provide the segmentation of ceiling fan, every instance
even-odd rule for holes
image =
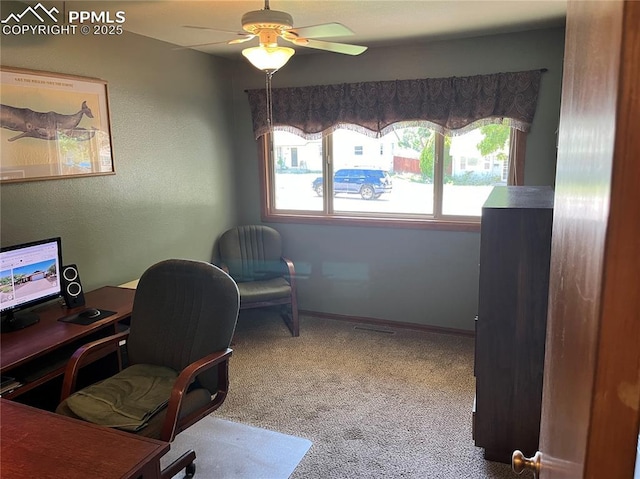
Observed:
[[[283,66],[295,52],[292,48],[278,46],[277,39],[279,38],[298,46],[350,55],[358,55],[367,50],[366,46],[332,42],[317,39],[353,35],[353,31],[339,23],[330,23],[294,28],[292,16],[285,12],[270,9],[269,0],[265,0],[264,8],[260,10],[247,12],[242,17],[241,22],[244,32],[230,32],[240,37],[223,43],[232,44],[238,44],[246,42],[258,37],[260,46],[243,50],[243,55],[255,66],[261,70],[272,73]],[[186,26],[190,28],[213,30],[217,29],[206,27]],[[210,45],[214,43],[194,45],[190,47]]]

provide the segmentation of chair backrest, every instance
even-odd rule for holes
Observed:
[[[282,241],[279,232],[272,228],[262,225],[248,225],[234,228],[227,231],[220,237],[218,245],[220,259],[229,269],[229,274],[238,282],[262,280],[284,275],[283,266],[281,261],[282,253]]]
[[[229,347],[236,325],[239,308],[239,292],[236,284],[225,272],[210,263],[189,260],[171,259],[156,264],[147,269],[140,279],[134,299],[127,350],[130,364],[152,364],[166,366],[180,371],[193,362],[212,353]],[[217,387],[217,373],[213,370],[201,375],[198,379],[201,384],[214,393]]]

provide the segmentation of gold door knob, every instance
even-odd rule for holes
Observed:
[[[531,458],[526,458],[521,451],[515,450],[512,455],[512,469],[516,474],[520,474],[526,469],[533,471],[534,479],[538,479],[541,467],[541,454],[539,451]]]

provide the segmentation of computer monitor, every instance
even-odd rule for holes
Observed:
[[[62,260],[61,247],[61,238],[58,237],[0,248],[0,308],[1,316],[0,329],[3,333],[24,328],[38,322],[39,318],[36,312],[22,310],[60,297],[62,292],[61,277]]]

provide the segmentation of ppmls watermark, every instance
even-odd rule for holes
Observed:
[[[126,18],[125,11],[104,11],[70,10],[61,15],[59,10],[55,7],[48,9],[39,3],[33,7],[28,5],[21,13],[12,13],[0,20],[2,35],[74,35],[78,33],[82,35],[121,35]],[[65,23],[58,23],[60,15]]]

